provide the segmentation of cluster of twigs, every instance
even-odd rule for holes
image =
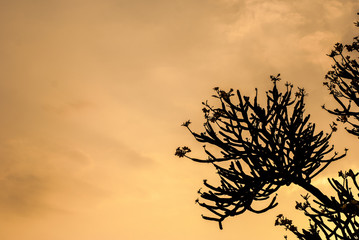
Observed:
[[[327,73],[325,77],[328,81],[323,83],[328,89],[333,97],[340,107],[333,110],[326,108],[323,104],[323,108],[328,111],[328,112],[337,116],[337,120],[343,123],[347,123],[350,127],[345,129],[350,133],[359,137],[359,65],[355,57],[358,57],[359,49],[359,36],[355,36],[351,44],[344,45],[341,43],[336,43],[334,48],[328,56],[333,60],[334,64],[331,70]],[[359,21],[354,24],[359,28]]]
[[[279,225],[283,226],[288,230],[295,234],[299,239],[306,240],[312,239],[313,240],[329,239],[342,240],[359,240],[359,201],[355,199],[358,195],[359,191],[359,186],[356,178],[359,174],[359,173],[354,174],[352,170],[349,171],[344,173],[340,170],[339,175],[342,181],[342,182],[335,179],[328,179],[331,186],[336,192],[337,198],[332,197],[331,200],[336,208],[331,207],[318,200],[314,199],[312,204],[309,200],[309,195],[303,196],[304,202],[297,202],[296,209],[303,211],[305,215],[309,217],[310,221],[310,226],[309,230],[303,229],[301,233],[296,229],[298,228],[291,223],[293,222],[282,215],[278,215],[275,225]],[[321,235],[326,238],[321,238]]]
[[[220,178],[220,186],[215,186],[203,181],[208,190],[200,192],[202,200],[197,202],[215,215],[202,217],[208,220],[217,221],[222,229],[222,221],[227,217],[241,214],[247,210],[256,213],[261,213],[273,208],[277,205],[275,192],[282,186],[294,183],[301,186],[309,191],[326,204],[332,204],[329,198],[323,194],[311,184],[311,179],[325,169],[330,163],[343,157],[346,153],[339,155],[335,153],[330,157],[326,157],[334,148],[328,144],[331,134],[315,133],[315,125],[309,122],[310,115],[304,116],[304,103],[305,93],[302,88],[292,96],[293,85],[287,83],[285,93],[278,92],[277,83],[280,79],[279,75],[270,77],[273,82],[273,89],[267,92],[266,108],[259,106],[257,93],[252,103],[249,97],[242,97],[240,91],[236,91],[237,105],[233,99],[235,95],[231,89],[228,93],[215,87],[216,95],[213,96],[220,101],[220,108],[214,108],[205,101],[203,110],[206,120],[204,124],[205,132],[197,133],[189,128],[190,121],[183,124],[192,133],[196,140],[216,147],[219,151],[214,152],[209,150],[204,145],[204,150],[208,157],[207,159],[200,159],[187,156],[191,150],[187,147],[177,148],[175,155],[185,157],[197,162],[210,163],[215,167]],[[253,206],[255,202],[269,200],[266,207],[257,209]],[[222,163],[228,163],[225,167]]]

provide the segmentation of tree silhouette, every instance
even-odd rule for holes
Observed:
[[[327,73],[325,77],[328,81],[323,83],[328,89],[331,95],[339,105],[339,107],[332,110],[327,108],[323,104],[323,108],[327,110],[328,112],[337,116],[337,120],[343,123],[347,123],[350,127],[345,129],[350,133],[359,137],[359,66],[357,60],[352,58],[359,53],[359,36],[355,36],[351,44],[344,45],[341,43],[336,43],[334,48],[328,56],[333,60],[334,64],[331,70]],[[359,27],[359,21],[355,22],[356,27]]]
[[[302,233],[298,231],[296,226],[292,222],[292,220],[285,218],[282,214],[278,215],[275,224],[283,226],[288,230],[295,234],[299,239],[306,240],[321,240],[320,232],[327,239],[332,239],[355,240],[359,239],[359,201],[353,196],[358,196],[359,190],[359,186],[357,180],[358,173],[354,174],[352,170],[344,173],[340,170],[339,175],[341,182],[335,179],[328,179],[331,186],[335,191],[337,199],[331,196],[331,201],[336,202],[340,208],[334,208],[325,204],[319,200],[314,200],[315,205],[309,201],[309,195],[302,196],[305,202],[297,202],[295,208],[303,212],[310,220],[310,226],[308,230],[302,229]]]
[[[305,93],[304,89],[300,89],[293,95],[293,85],[285,83],[286,90],[282,93],[277,89],[277,83],[280,79],[279,73],[276,77],[272,76],[273,88],[267,92],[266,108],[262,108],[258,102],[257,90],[252,103],[249,97],[242,96],[238,89],[236,95],[239,103],[234,103],[234,94],[232,88],[228,93],[216,87],[214,97],[218,99],[220,104],[220,108],[214,108],[206,102],[203,109],[206,121],[204,124],[205,132],[199,133],[193,132],[189,126],[190,120],[182,124],[192,133],[196,140],[210,145],[218,149],[215,154],[204,145],[204,150],[207,155],[207,159],[200,159],[188,156],[190,151],[188,147],[177,148],[175,155],[188,158],[196,162],[211,163],[215,167],[220,178],[220,186],[215,186],[204,181],[208,191],[199,192],[202,199],[197,202],[214,214],[211,216],[203,216],[204,219],[217,221],[222,229],[222,222],[226,217],[238,215],[248,210],[255,213],[261,213],[273,208],[277,205],[275,192],[282,186],[293,184],[299,185],[318,198],[322,202],[334,208],[339,207],[338,203],[332,201],[318,189],[311,184],[311,180],[328,166],[332,162],[344,157],[345,153],[338,156],[336,152],[327,157],[333,150],[333,146],[328,145],[331,134],[315,133],[315,125],[309,122],[310,115],[304,116],[304,106]],[[258,209],[254,206],[256,202],[268,200],[268,204],[264,207]]]
[[[359,199],[359,186],[357,178],[359,174],[352,171],[339,172],[339,179],[327,179],[336,196],[329,197],[312,184],[312,179],[324,170],[331,163],[344,157],[347,153],[338,154],[329,143],[332,133],[337,130],[337,124],[333,121],[331,133],[316,132],[315,124],[309,122],[310,116],[304,114],[305,108],[304,100],[306,95],[304,89],[298,88],[297,92],[293,93],[293,85],[286,83],[283,92],[277,86],[280,79],[280,74],[270,77],[274,85],[266,94],[265,107],[260,107],[257,88],[252,102],[249,97],[241,95],[240,91],[225,91],[216,87],[214,96],[218,101],[218,107],[211,106],[206,100],[203,110],[205,119],[204,132],[198,133],[190,128],[191,121],[183,123],[198,142],[204,143],[205,159],[189,156],[191,149],[186,146],[176,148],[175,156],[188,158],[196,162],[213,164],[221,181],[217,186],[204,180],[205,190],[199,190],[200,198],[196,202],[209,211],[211,215],[201,215],[204,219],[218,222],[222,230],[222,223],[227,217],[241,214],[248,210],[255,213],[262,213],[277,206],[276,193],[280,187],[295,184],[307,191],[302,202],[296,202],[295,208],[303,212],[309,219],[309,228],[300,230],[294,225],[292,221],[280,213],[275,221],[275,225],[283,226],[301,240],[319,240],[326,239],[359,240]],[[359,51],[359,37],[355,37],[353,43],[346,45],[337,42],[329,56],[335,61],[332,70],[327,73],[324,84],[340,107],[333,110],[323,107],[326,111],[337,116],[337,121],[347,123],[346,131],[359,137],[359,64],[349,54],[356,56]],[[266,201],[265,207],[258,207],[257,202]],[[359,28],[359,21],[354,24]]]
[[[314,200],[314,204],[309,202],[309,195],[303,196],[304,202],[297,202],[296,209],[301,210],[311,221],[309,230],[303,229],[301,234],[290,220],[286,218],[282,215],[278,215],[275,224],[285,226],[286,229],[291,231],[300,239],[322,239],[319,234],[320,231],[327,239],[359,239],[359,201],[355,198],[359,196],[359,186],[357,180],[358,174],[350,170],[345,172],[339,171],[339,180],[333,179],[328,179],[329,183],[336,195],[336,200],[333,196],[331,200],[339,202],[340,209],[333,208],[319,200]],[[332,110],[327,108],[323,105],[324,109],[337,117],[337,121],[348,124],[350,128],[346,127],[347,132],[359,137],[359,74],[358,63],[353,57],[357,57],[359,52],[359,36],[355,36],[351,44],[336,43],[332,51],[328,56],[333,59],[334,64],[325,77],[327,81],[323,83],[328,89],[330,94],[339,105],[339,107]],[[337,124],[333,121],[332,129],[337,130]],[[359,22],[357,21],[354,26],[359,27]]]

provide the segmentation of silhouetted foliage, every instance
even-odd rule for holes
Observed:
[[[280,213],[275,221],[275,225],[282,226],[301,240],[320,240],[325,239],[348,240],[359,240],[359,185],[357,179],[359,174],[352,171],[339,172],[339,180],[332,178],[327,181],[336,195],[329,197],[312,184],[312,179],[324,170],[331,163],[344,157],[347,150],[343,154],[333,153],[334,147],[329,145],[330,138],[337,129],[337,124],[333,121],[331,133],[315,132],[315,125],[309,122],[310,115],[304,115],[305,107],[304,100],[307,93],[299,87],[297,92],[293,93],[293,86],[286,82],[284,92],[279,90],[277,84],[280,79],[280,74],[270,77],[273,83],[273,88],[267,92],[265,108],[260,106],[257,91],[252,101],[238,91],[225,91],[216,87],[214,98],[218,99],[219,107],[214,107],[204,101],[204,132],[199,133],[192,131],[189,120],[181,125],[188,129],[198,142],[205,143],[203,147],[207,158],[203,159],[189,156],[191,149],[186,146],[176,148],[175,156],[188,158],[196,162],[213,164],[220,179],[219,186],[213,185],[204,180],[205,190],[199,190],[201,199],[197,199],[197,203],[208,210],[212,215],[201,215],[205,219],[218,222],[222,230],[222,223],[227,217],[241,214],[248,210],[255,213],[262,213],[277,206],[276,193],[280,187],[295,184],[307,191],[301,202],[296,202],[295,208],[305,214],[309,220],[309,228],[299,230],[292,221]],[[351,134],[359,136],[359,64],[347,54],[359,56],[359,37],[355,37],[353,43],[346,45],[337,42],[329,56],[335,62],[325,78],[330,81],[324,82],[334,99],[341,107],[333,110],[323,107],[326,111],[337,116],[337,121],[347,123],[350,127],[345,129]],[[256,202],[267,201],[265,207],[258,208]],[[355,26],[359,27],[358,21]]]
[[[303,212],[310,220],[310,226],[309,230],[303,229],[301,234],[295,225],[293,225],[292,221],[284,217],[282,214],[278,215],[275,224],[283,226],[288,230],[295,234],[300,239],[307,240],[316,239],[321,240],[319,233],[320,231],[325,237],[325,239],[332,239],[355,240],[359,239],[359,201],[355,199],[359,192],[359,186],[356,178],[359,174],[359,173],[354,174],[352,170],[344,173],[340,170],[339,175],[342,181],[342,182],[335,179],[328,179],[331,186],[336,192],[336,198],[331,197],[331,200],[336,208],[334,208],[325,204],[319,200],[314,200],[313,203],[309,202],[309,195],[303,196],[304,202],[297,202],[295,208]]]
[[[359,187],[356,179],[359,173],[355,173],[351,170],[345,172],[339,171],[340,180],[333,179],[328,179],[330,186],[336,192],[336,197],[331,197],[332,205],[323,202],[318,199],[314,199],[312,204],[309,200],[309,195],[303,196],[304,202],[297,202],[296,209],[303,211],[305,215],[309,217],[310,221],[310,226],[309,231],[303,229],[301,234],[297,229],[297,227],[293,225],[291,220],[287,219],[283,215],[279,215],[275,224],[284,226],[288,230],[295,234],[300,239],[306,240],[313,239],[321,239],[319,232],[327,239],[336,239],[355,240],[359,239],[359,202],[357,197],[359,197]],[[340,107],[333,110],[328,109],[323,104],[323,108],[332,114],[337,116],[337,121],[348,124],[349,128],[346,127],[347,132],[354,135],[359,136],[359,74],[358,63],[352,56],[358,57],[359,49],[359,36],[356,36],[351,44],[344,45],[341,43],[336,43],[334,48],[328,56],[335,62],[331,69],[325,76],[328,81],[323,83],[328,89],[333,97]],[[332,127],[334,131],[337,129],[337,124],[333,122]],[[359,22],[355,22],[356,27],[359,27]]]
[[[272,76],[273,88],[267,94],[266,108],[262,108],[258,102],[257,90],[253,101],[248,97],[242,95],[238,89],[235,95],[232,89],[228,92],[215,88],[216,93],[213,97],[217,98],[220,104],[220,108],[214,108],[207,102],[203,103],[203,110],[206,121],[204,124],[205,132],[197,133],[191,130],[189,120],[183,124],[193,135],[197,141],[214,146],[218,149],[217,153],[210,151],[204,144],[204,150],[207,155],[207,159],[200,159],[188,156],[190,151],[188,147],[177,148],[175,155],[188,158],[196,162],[211,163],[215,167],[220,178],[220,186],[215,186],[204,181],[208,191],[200,192],[202,200],[197,202],[215,215],[202,217],[208,220],[218,221],[221,229],[223,220],[228,217],[238,215],[248,210],[255,213],[261,213],[277,206],[275,192],[282,186],[294,183],[309,191],[323,202],[329,205],[334,203],[311,184],[311,180],[332,162],[341,158],[346,154],[339,155],[335,153],[328,157],[329,153],[333,151],[333,146],[328,145],[331,134],[315,133],[315,125],[309,122],[310,115],[304,116],[304,103],[305,93],[304,89],[300,89],[295,94],[291,93],[294,87],[290,84],[285,84],[286,89],[283,93],[278,90],[277,83],[280,79],[278,74],[276,77]],[[268,200],[267,206],[259,209],[254,208],[254,202]],[[234,103],[234,95],[239,103]]]
[[[337,116],[337,121],[344,123],[348,123],[350,127],[345,129],[350,133],[359,137],[359,66],[355,57],[358,57],[359,49],[359,36],[355,36],[351,44],[344,45],[341,43],[336,43],[334,48],[328,56],[334,61],[334,65],[332,66],[332,70],[328,71],[325,77],[328,81],[323,83],[328,89],[333,97],[340,107],[333,110],[326,108],[323,104],[323,108],[327,110],[328,112]],[[355,22],[355,26],[359,27],[359,22]]]

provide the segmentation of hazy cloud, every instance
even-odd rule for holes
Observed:
[[[248,232],[259,219],[252,215],[229,222],[224,232],[219,232],[213,225],[200,219],[201,210],[193,204],[203,177],[213,174],[208,166],[201,166],[182,159],[174,159],[173,152],[178,145],[192,144],[195,153],[203,150],[180,124],[191,118],[194,127],[202,128],[201,102],[211,97],[213,87],[237,88],[250,95],[257,86],[262,97],[269,84],[268,75],[281,72],[284,80],[306,88],[309,93],[307,108],[320,128],[326,128],[331,119],[320,110],[320,105],[329,100],[322,84],[323,76],[331,64],[326,54],[336,41],[350,41],[354,33],[355,11],[359,6],[355,0],[341,1],[228,0],[184,1],[97,0],[31,1],[0,2],[0,51],[2,55],[0,62],[0,105],[2,133],[0,139],[0,209],[3,213],[0,223],[5,226],[0,235],[1,239],[90,239],[186,239],[237,239],[239,230],[243,238],[253,238],[253,232]],[[273,218],[277,212],[259,217],[264,228],[270,230],[257,233],[256,238],[282,237],[282,232],[272,232]],[[345,160],[343,165],[335,165],[327,170],[328,175],[335,174],[337,167],[354,166],[353,160]],[[345,145],[344,136],[338,135],[339,148]],[[287,210],[290,203],[284,203],[282,210]],[[354,153],[347,159],[355,159]]]

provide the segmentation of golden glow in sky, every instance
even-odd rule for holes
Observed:
[[[220,231],[215,223],[202,220],[200,215],[205,210],[194,204],[203,178],[212,178],[213,168],[174,157],[174,150],[181,145],[190,145],[195,154],[201,154],[201,144],[197,144],[180,123],[191,118],[193,128],[201,129],[202,123],[201,102],[211,97],[213,87],[241,89],[245,94],[252,94],[256,86],[262,96],[270,86],[269,75],[281,73],[283,81],[288,81],[307,90],[307,111],[318,125],[318,129],[329,131],[329,123],[335,119],[322,110],[320,106],[331,99],[322,83],[331,63],[327,56],[333,44],[339,41],[350,42],[358,30],[353,26],[359,6],[359,1],[323,0],[314,1],[262,0],[172,0],[89,0],[37,1],[19,0],[0,2],[0,111],[1,115],[0,156],[0,239],[5,240],[116,240],[169,239],[173,240],[262,239],[282,239],[285,234],[294,239],[289,233],[274,225],[275,216],[280,213],[295,217],[298,224],[306,228],[307,222],[293,209],[301,191],[293,187],[280,191],[278,207],[263,215],[246,214],[224,221],[224,230]],[[337,177],[337,169],[359,168],[353,148],[347,157],[326,170],[317,181],[317,186],[326,185],[325,177]],[[348,136],[342,129],[332,140],[338,150],[355,145],[355,137]]]

